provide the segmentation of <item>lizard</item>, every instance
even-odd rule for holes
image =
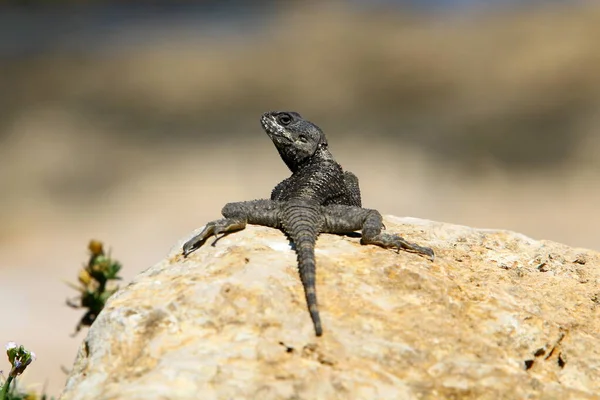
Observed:
[[[261,125],[274,144],[280,156],[291,172],[290,176],[275,186],[269,199],[227,203],[221,211],[224,218],[209,222],[202,231],[183,245],[183,256],[187,256],[203,245],[208,238],[215,236],[214,244],[224,235],[244,229],[247,223],[281,229],[291,241],[296,252],[299,273],[316,336],[321,336],[323,331],[318,309],[315,284],[316,265],[315,254],[316,239],[320,233],[346,234],[361,230],[361,244],[406,250],[434,259],[433,249],[408,242],[397,234],[381,232],[384,228],[381,214],[377,210],[363,208],[358,178],[351,172],[343,170],[331,154],[326,137],[322,130],[296,112],[286,111],[269,111],[261,116]]]

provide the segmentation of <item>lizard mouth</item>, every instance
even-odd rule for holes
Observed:
[[[292,140],[282,127],[271,117],[263,116],[261,119],[261,124],[263,128],[268,135],[287,142],[292,142]]]

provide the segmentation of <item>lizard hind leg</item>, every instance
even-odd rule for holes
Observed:
[[[338,205],[322,206],[322,212],[325,218],[325,222],[323,232],[330,233],[348,233],[358,230],[362,230],[361,244],[371,244],[386,248],[393,248],[407,250],[427,257],[433,261],[434,257],[434,253],[431,248],[425,247],[409,242],[397,234],[381,233],[384,227],[381,214],[378,211],[354,206]]]
[[[432,249],[409,242],[400,236],[396,234],[385,233],[381,232],[383,227],[382,217],[380,213],[374,210],[367,210],[370,211],[364,222],[362,229],[362,233],[361,244],[371,244],[386,248],[395,248],[399,250],[401,249],[416,253],[428,257],[432,262],[434,259],[434,253]]]

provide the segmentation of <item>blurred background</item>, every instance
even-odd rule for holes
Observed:
[[[208,221],[218,218],[225,202],[268,197],[273,186],[289,174],[259,123],[261,113],[271,109],[295,110],[324,128],[337,161],[360,177],[365,206],[399,216],[411,216],[477,227],[515,230],[538,239],[548,239],[599,250],[600,188],[598,184],[600,137],[600,5],[592,1],[512,1],[439,0],[417,1],[307,1],[69,2],[24,0],[0,2],[0,342],[18,341],[39,356],[20,381],[22,386],[47,384],[47,393],[57,395],[65,381],[61,366],[70,368],[85,331],[69,338],[82,313],[65,307],[64,298],[76,295],[62,280],[73,280],[87,256],[86,245],[90,238],[102,239],[124,265],[124,284],[139,272],[163,258],[176,242]],[[8,362],[1,356],[0,368],[8,373]]]

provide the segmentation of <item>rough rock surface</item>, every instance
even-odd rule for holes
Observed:
[[[296,268],[295,255],[284,235],[277,230],[253,226],[223,238],[213,247],[208,244],[184,260],[180,254],[182,240],[165,260],[141,273],[134,281],[111,298],[82,345],[61,399],[485,399],[593,399],[600,391],[600,254],[547,241],[537,241],[513,232],[485,230],[406,218],[386,217],[387,228],[436,251],[435,263],[413,254],[360,245],[359,238],[321,234],[317,244],[317,288],[325,336],[315,338]]]

